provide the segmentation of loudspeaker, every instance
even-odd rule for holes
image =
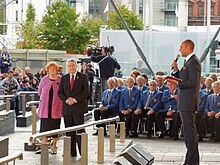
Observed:
[[[123,156],[126,159],[131,163],[137,165],[150,165],[154,163],[154,157],[145,149],[139,144],[134,144],[132,145],[123,151],[119,156]]]
[[[117,158],[113,161],[113,164],[118,165],[132,165],[129,161],[122,156],[121,156]]]

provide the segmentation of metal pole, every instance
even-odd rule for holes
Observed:
[[[110,139],[109,137],[110,143],[110,149],[109,147],[110,151],[111,152],[115,152],[115,126],[116,125],[112,124],[108,126],[110,131]]]
[[[71,137],[64,137],[64,141],[63,156],[63,165],[70,165],[70,161],[71,147]]]
[[[88,165],[88,134],[86,133],[82,133],[81,136],[81,165]]]
[[[32,114],[32,135],[35,134],[36,134],[36,123],[37,119],[36,112],[36,106],[32,106],[31,108]]]
[[[219,27],[212,39],[208,46],[207,46],[200,59],[201,64],[205,59],[211,47],[214,42],[220,31],[220,27]]]
[[[141,58],[145,63],[148,68],[152,74],[153,76],[154,74],[154,73],[152,69],[147,61],[147,60],[142,50],[137,43],[129,28],[126,23],[119,11],[114,2],[112,1],[114,0],[110,0],[111,3],[116,12],[119,17],[125,28],[128,33],[128,35],[129,35],[137,50],[137,51],[139,54]]]
[[[120,122],[120,142],[125,142],[125,122]]]
[[[10,110],[10,106],[11,102],[10,104],[10,98],[6,98],[6,111],[9,111]]]
[[[105,163],[104,162],[104,129],[105,128],[101,127],[99,128],[98,129],[98,145],[97,160],[98,158],[97,162],[101,164]]]
[[[26,95],[24,94],[25,95],[21,95],[22,101],[22,116],[25,116],[26,110],[26,105],[25,107],[26,103]]]
[[[48,148],[48,144],[46,143],[42,143],[41,146],[41,165],[48,165],[49,163],[49,159]]]
[[[211,17],[211,0],[208,0],[207,5],[207,26],[206,41],[206,47],[210,41],[210,31]],[[210,53],[208,52],[206,60],[206,68],[205,70],[206,74],[210,73]]]

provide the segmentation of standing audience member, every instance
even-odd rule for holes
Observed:
[[[20,89],[20,87],[17,81],[13,76],[13,71],[8,71],[8,73],[7,77],[3,80],[1,81],[0,85],[0,89],[3,89],[4,90],[4,94],[9,95],[15,94],[14,95],[11,100],[11,109],[14,109],[17,117],[19,114],[19,106],[17,93]]]
[[[103,92],[101,104],[100,103],[99,108],[94,110],[94,117],[95,121],[102,119],[104,119],[115,116],[119,113],[119,107],[120,95],[120,91],[115,88],[115,83],[116,83],[114,78],[112,77],[110,78],[109,78],[107,82],[108,88]],[[97,127],[103,127],[104,129],[104,133],[105,137],[107,135],[106,128],[105,124],[99,124],[101,125],[97,125]],[[98,130],[95,134],[94,132],[93,135],[98,135]]]
[[[200,81],[200,90],[205,89],[206,88],[205,81],[205,77],[203,76],[201,76]]]
[[[130,74],[130,76],[134,78],[135,82],[136,83],[133,85],[137,85],[136,80],[136,78],[140,75],[142,74],[137,70],[132,70]]]
[[[35,76],[38,80],[40,82],[42,78],[46,75],[47,75],[46,70],[42,68],[35,74]]]
[[[95,76],[94,72],[90,71],[92,70],[89,70],[88,64],[85,62],[83,62],[82,66],[81,71],[83,74],[87,75],[89,82],[89,87],[90,91],[88,99],[88,101],[90,104],[91,106],[93,103],[92,95],[93,93],[93,86],[94,76]]]
[[[149,75],[152,73],[148,70],[150,69],[147,69],[147,68],[142,65],[144,65],[144,61],[142,59],[138,59],[136,62],[136,67],[131,70],[137,70],[142,74],[143,73]]]
[[[29,78],[30,81],[33,77],[33,73],[32,75],[31,71],[29,67],[25,67],[24,72]]]
[[[135,81],[133,77],[128,77],[127,76],[126,81],[127,88],[123,89],[121,92],[121,96],[119,106],[120,114],[119,112],[120,120],[121,121],[125,121],[126,129],[126,136],[128,136],[130,135],[132,120],[132,115],[133,113],[137,108],[138,103],[140,99],[140,92],[134,85]]]
[[[58,71],[58,75],[63,76],[64,75],[63,70],[63,66],[62,65],[58,65],[59,67]]]
[[[6,53],[7,54],[9,59],[11,58],[10,55],[10,54],[5,46],[2,48],[1,56],[3,57]]]
[[[69,73],[63,76],[62,76],[59,88],[59,90],[58,94],[63,103],[63,106],[62,111],[64,119],[65,127],[70,127],[83,124],[84,122],[84,112],[85,114],[88,110],[87,103],[87,98],[89,94],[89,89],[88,80],[86,75],[82,73],[77,71],[77,62],[73,59],[68,59],[67,63],[68,71]],[[80,155],[81,153],[81,139],[80,135],[77,135],[75,130],[74,132],[70,132],[66,133],[66,135],[71,137],[71,156],[76,158],[77,154],[76,147],[76,143],[78,144],[78,148]],[[81,133],[86,131],[84,129],[82,130],[78,130],[77,133]]]
[[[138,137],[137,130],[138,125],[138,121],[142,118],[146,117],[147,119],[147,128],[146,130],[148,131],[147,136],[148,138],[152,138],[152,134],[153,122],[155,117],[155,113],[159,110],[161,101],[162,94],[163,93],[157,90],[156,89],[156,82],[155,80],[151,80],[149,86],[149,90],[146,90],[141,96],[141,98],[136,109],[134,111],[132,119],[132,133],[131,137]]]
[[[39,85],[39,90],[40,102],[38,110],[38,116],[39,116],[41,120],[40,125],[40,132],[51,131],[49,130],[59,129],[62,115],[62,102],[59,97],[57,93],[58,93],[59,86],[61,78],[58,74],[58,66],[56,62],[50,62],[46,65],[46,69],[48,73],[48,76],[45,76],[41,81]],[[56,154],[57,152],[57,145],[56,147],[57,139],[57,135],[53,135],[55,136],[52,136],[53,141],[50,152],[52,154]],[[48,137],[43,137],[43,142],[47,142]]]
[[[111,52],[108,52],[108,48],[106,47],[102,47],[101,55],[98,55],[92,52],[91,59],[93,62],[97,62],[99,65],[100,72],[101,88],[101,94],[107,87],[107,80],[109,77],[113,77],[115,73],[115,69],[120,70],[121,66],[120,65],[117,61],[111,54]]]
[[[0,61],[0,66],[1,72],[2,74],[7,73],[8,73],[8,70],[9,72],[11,65],[12,67],[11,59],[9,58],[7,53],[4,53]]]
[[[21,72],[21,68],[17,66],[16,65],[13,69],[13,75],[15,79],[17,79],[20,72]]]

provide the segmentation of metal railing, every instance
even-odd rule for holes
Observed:
[[[23,160],[23,156],[22,152],[18,152],[14,153],[8,156],[6,156],[2,158],[0,158],[0,164],[2,165],[7,164],[12,161],[13,161],[13,164],[15,164],[15,161],[16,159]]]
[[[79,130],[84,129],[87,127],[105,123],[109,123],[115,121],[119,121],[119,116],[115,116],[117,117],[114,117],[97,121],[92,121],[84,124],[71,127],[53,130],[32,135],[29,139],[29,145],[31,145],[36,142],[38,138],[46,137],[54,135],[62,135],[68,132],[76,131]],[[104,128],[100,127],[99,129],[98,127],[98,143],[97,162],[100,163],[104,163]],[[81,136],[81,164],[83,165],[87,165],[88,163],[88,134],[86,133],[82,133]],[[69,165],[70,163],[70,146],[71,138],[69,137],[64,137],[63,158],[63,164],[65,165]],[[41,142],[41,164],[44,165],[48,165],[49,163],[48,148],[48,144]],[[109,125],[110,139],[110,149],[109,147],[110,152],[115,152],[115,127],[114,123]],[[120,122],[120,142],[124,142],[125,140],[125,124],[124,122]]]

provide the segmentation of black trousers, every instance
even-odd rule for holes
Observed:
[[[180,111],[180,116],[182,121],[183,127],[183,131],[185,144],[187,149],[187,151],[185,159],[185,164],[199,164],[199,158],[198,143],[198,139],[196,126],[195,121],[196,116],[195,112],[187,111]]]
[[[158,128],[161,132],[165,132],[166,131],[165,122],[164,123],[166,117],[167,118],[173,118],[171,129],[170,132],[171,130],[171,135],[172,137],[176,136],[177,138],[179,129],[181,126],[181,121],[180,117],[179,112],[175,111],[177,112],[175,112],[170,116],[167,115],[167,111],[165,112],[157,112],[155,115],[156,120]]]
[[[77,155],[76,146],[76,142],[78,146],[78,150],[81,156],[81,137],[80,135],[76,135],[84,132],[85,132],[85,129],[81,129],[83,130],[74,131],[66,133],[66,135],[71,137],[71,155]],[[65,127],[70,127],[83,124],[84,122],[84,118],[83,114],[81,117],[81,115],[77,117],[77,120],[76,117],[74,118],[73,114],[71,115],[65,115],[63,116],[64,118]]]
[[[210,130],[208,126],[208,118],[209,118],[205,112],[204,114],[201,118],[198,126],[198,132],[200,137],[201,137],[205,136],[206,132],[210,133]]]
[[[138,123],[141,118],[145,118],[146,116],[147,120],[147,125],[146,129],[150,135],[151,134],[152,134],[153,131],[152,131],[154,119],[155,117],[154,113],[150,115],[147,115],[147,114],[149,110],[144,109],[140,112],[142,113],[137,115],[135,114],[133,114],[132,119],[132,124],[133,122],[132,126],[132,130],[134,133],[138,133],[137,132]]]
[[[215,135],[218,140],[220,140],[220,118],[216,119],[215,120],[215,127],[216,135]]]
[[[127,132],[131,131],[132,117],[133,112],[129,113],[130,114],[124,115],[124,114],[120,112],[119,114],[120,120],[120,121],[124,121],[125,122],[126,132]]]
[[[114,116],[114,111],[113,113],[112,109],[103,110],[95,109],[94,112],[94,117],[95,121],[102,119],[104,119],[109,118]],[[103,127],[105,132],[106,130],[106,124],[100,124],[96,126],[99,127]]]

